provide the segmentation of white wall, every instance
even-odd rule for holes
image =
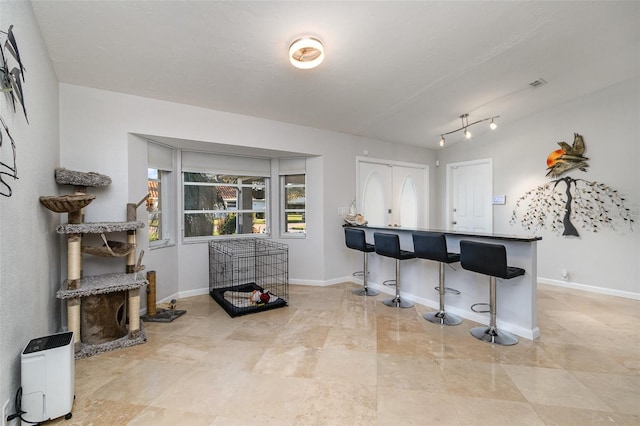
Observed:
[[[308,212],[307,217],[308,234],[304,240],[282,239],[290,248],[290,281],[322,284],[351,275],[352,263],[349,251],[345,248],[341,217],[336,214],[339,207],[348,207],[355,195],[355,157],[368,150],[370,157],[435,165],[435,153],[426,149],[395,144],[267,120],[66,84],[60,84],[61,165],[69,169],[93,171],[110,175],[114,182],[110,187],[96,191],[97,198],[86,211],[86,221],[124,220],[126,202],[137,202],[146,191],[146,155],[142,155],[142,140],[129,134],[140,134],[212,143],[303,153],[316,156],[307,161]],[[147,251],[144,262],[148,270],[165,269],[158,277],[160,299],[179,293],[185,295],[201,293],[208,288],[208,246],[204,244],[181,244],[179,236],[177,247]],[[138,235],[139,248],[146,248],[146,232]],[[85,273],[89,275],[100,266],[85,264]],[[178,270],[166,271],[168,264],[175,264]],[[142,206],[137,217],[145,218]]]
[[[551,180],[546,177],[546,159],[549,153],[558,148],[557,141],[572,143],[574,131],[583,134],[586,146],[585,156],[589,158],[587,172],[572,171],[567,174],[573,177],[605,183],[625,195],[629,206],[638,210],[640,205],[640,78],[635,78],[508,125],[501,126],[497,129],[439,151],[440,166],[438,170],[438,226],[445,227],[445,172],[447,163],[492,157],[494,167],[494,195],[507,195],[507,205],[494,205],[494,233],[532,235],[519,225],[511,226],[509,221],[517,199],[527,191]],[[630,297],[638,297],[640,292],[640,224],[636,215],[636,225],[633,231],[623,228],[595,233],[579,228],[580,238],[565,237],[543,230],[535,233],[543,238],[538,245],[538,281],[582,288]],[[560,275],[563,268],[570,274],[566,282]],[[507,111],[500,113],[506,117]]]
[[[12,198],[0,197],[0,405],[11,399],[10,409],[13,413],[13,399],[20,384],[20,353],[30,339],[60,331],[60,301],[54,296],[60,285],[59,250],[60,236],[54,232],[59,222],[59,216],[42,207],[37,199],[41,195],[54,195],[60,192],[54,180],[54,169],[58,164],[59,153],[58,106],[58,84],[29,2],[17,1],[0,1],[0,30],[6,31],[11,24],[26,69],[23,89],[30,124],[26,124],[23,114],[19,111],[14,114],[4,95],[0,97],[0,113],[9,128],[17,147],[18,180],[7,179],[13,190]],[[6,160],[11,152],[9,141],[5,134],[2,146],[2,161]]]

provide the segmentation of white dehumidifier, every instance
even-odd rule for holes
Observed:
[[[21,377],[22,395],[20,408],[23,413],[21,418],[29,422],[37,423],[63,416],[67,419],[71,418],[71,412],[74,399],[75,376],[74,371],[74,344],[72,332],[64,332],[34,339],[30,341],[23,351],[21,357]]]

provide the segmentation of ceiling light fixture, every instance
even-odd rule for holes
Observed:
[[[497,128],[497,124],[493,121],[501,116],[496,116],[490,117],[483,119],[470,123],[468,121],[468,114],[463,114],[459,117],[461,120],[461,127],[446,133],[440,134],[441,138],[439,144],[441,147],[445,145],[445,140],[444,136],[455,133],[459,131],[464,131],[464,136],[468,139],[470,139],[472,135],[468,128],[474,125],[487,121],[491,121],[489,127],[493,130]]]
[[[289,48],[289,58],[292,65],[297,68],[302,69],[308,69],[315,68],[323,62],[325,54],[323,45],[321,41],[314,37],[301,37],[292,42]]]

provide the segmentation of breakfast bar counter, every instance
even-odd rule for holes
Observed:
[[[537,243],[542,237],[525,237],[521,236],[421,229],[375,226],[353,226],[365,231],[368,243],[374,243],[373,233],[377,232],[398,234],[402,250],[413,251],[412,233],[420,231],[445,233],[449,252],[460,253],[460,240],[467,240],[504,245],[507,253],[508,265],[522,268],[526,271],[524,275],[513,279],[497,281],[497,323],[498,327],[522,337],[532,340],[538,337],[540,333],[537,324]],[[470,307],[474,303],[489,302],[489,280],[487,276],[464,270],[458,262],[446,266],[446,287],[457,290],[461,294],[447,293],[445,297],[446,310],[461,317],[483,324],[489,324],[489,314],[473,312]],[[437,310],[439,305],[438,286],[438,262],[418,258],[403,261],[401,275],[401,296]],[[395,277],[395,265],[393,260],[373,253],[369,255],[369,286],[389,294],[393,294],[393,287],[386,287],[382,283]]]

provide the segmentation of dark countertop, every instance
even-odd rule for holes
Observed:
[[[432,229],[410,228],[387,226],[357,226],[345,224],[344,226],[365,229],[387,231],[410,232],[435,232],[442,233],[446,235],[465,237],[483,238],[497,240],[501,240],[523,242],[532,242],[542,240],[542,237],[536,236],[523,236],[499,234],[477,233],[462,231],[448,231]]]

